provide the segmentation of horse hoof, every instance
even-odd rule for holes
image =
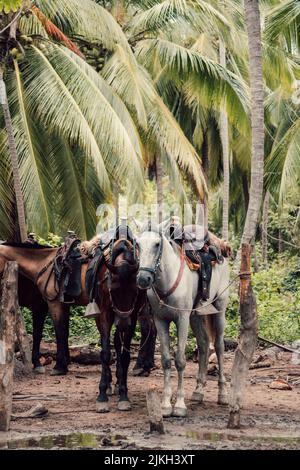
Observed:
[[[118,403],[117,407],[119,411],[130,411],[132,409],[131,404],[129,400],[121,400],[123,401],[118,401]]]
[[[96,401],[96,412],[99,413],[108,413],[110,411],[109,408],[108,402],[102,402]]]
[[[111,384],[107,389],[106,393],[108,397],[109,396],[112,396],[113,394],[113,390]]]
[[[46,369],[44,369],[46,368],[42,366],[38,366],[34,368],[33,371],[36,374],[45,374]]]
[[[225,406],[229,404],[228,396],[226,395],[219,395],[218,398],[217,404],[220,405],[221,405]]]
[[[200,392],[194,391],[191,398],[192,401],[195,401],[199,403],[202,403],[204,398],[204,394]]]
[[[144,369],[142,368],[134,368],[132,372],[132,375],[135,376],[140,376],[142,373],[143,375]]]
[[[59,376],[66,375],[68,371],[65,369],[58,369],[54,368],[51,372],[50,375],[53,376]]]
[[[162,416],[164,417],[168,417],[172,416],[172,407],[162,407]]]
[[[186,408],[178,407],[174,407],[174,409],[172,415],[172,416],[177,417],[186,417],[187,413],[187,409]]]

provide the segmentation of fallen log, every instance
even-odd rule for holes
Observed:
[[[289,352],[300,354],[300,350],[294,349],[290,347],[282,345],[273,341],[269,340],[266,339],[260,336],[258,336],[258,340],[272,345],[282,349],[283,350]]]
[[[32,407],[27,411],[19,413],[12,414],[12,419],[16,419],[33,418],[39,418],[44,416],[48,414],[48,410],[45,406],[40,403],[38,403]]]
[[[71,362],[74,362],[79,364],[88,365],[98,365],[101,363],[100,354],[100,349],[89,345],[78,345],[74,346],[70,346],[69,349]],[[55,360],[56,358],[56,343],[49,343],[42,341],[40,350],[42,356],[46,358],[50,357]]]
[[[15,335],[15,330],[16,316],[18,309],[18,266],[16,262],[7,262],[3,276],[2,287],[2,298],[0,310],[0,394],[0,431],[8,431],[10,426],[12,407],[13,379],[14,361]]]

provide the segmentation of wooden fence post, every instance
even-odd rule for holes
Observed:
[[[240,317],[241,321],[239,341],[235,354],[232,370],[229,403],[229,408],[230,414],[229,416],[228,427],[232,429],[240,427],[240,410],[243,404],[245,394],[245,390],[249,367],[255,350],[257,339],[257,327],[256,300],[252,289],[251,280],[251,248],[250,244],[243,244],[241,250],[241,271],[240,286]]]
[[[18,304],[18,266],[16,262],[8,262],[4,271],[2,291],[2,298],[0,310],[0,431],[8,431],[10,426],[12,406],[13,380],[14,360],[16,315],[19,307]]]
[[[18,306],[16,314],[16,332],[17,340],[22,360],[25,367],[25,371],[29,374],[32,370],[31,359],[31,349],[28,336],[27,334],[24,319],[20,307]]]
[[[164,429],[162,413],[161,406],[160,398],[158,393],[155,387],[150,387],[146,393],[146,397],[149,420],[150,428],[150,433],[156,432],[160,434],[164,434]]]

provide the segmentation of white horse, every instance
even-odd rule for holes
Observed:
[[[209,340],[213,341],[219,364],[219,387],[218,404],[227,404],[226,380],[223,367],[225,312],[228,300],[228,294],[229,274],[228,263],[225,258],[223,264],[217,264],[213,267],[210,288],[210,298],[201,307],[201,313],[194,311],[193,307],[197,296],[198,286],[198,273],[190,270],[185,261],[178,246],[166,238],[159,227],[144,227],[137,223],[142,230],[138,241],[140,253],[140,265],[137,280],[139,289],[147,289],[160,341],[162,366],[164,373],[164,386],[162,404],[162,410],[165,417],[170,416],[185,417],[187,412],[184,396],[184,373],[186,362],[185,351],[187,342],[189,322],[197,340],[199,355],[199,370],[196,388],[191,399],[202,402],[206,380],[209,345]],[[178,341],[175,359],[175,364],[178,374],[178,385],[175,405],[172,408],[171,364],[169,327],[172,321],[176,324]],[[216,308],[218,313],[208,315],[204,313],[210,313],[210,303]]]

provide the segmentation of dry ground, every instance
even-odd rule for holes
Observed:
[[[241,430],[233,431],[226,428],[228,413],[228,408],[216,405],[217,393],[217,377],[209,376],[205,396],[205,402],[200,405],[190,400],[195,384],[197,364],[188,361],[186,372],[186,391],[188,414],[186,419],[170,418],[165,420],[166,435],[162,436],[149,435],[145,395],[148,387],[155,384],[161,391],[163,378],[161,369],[156,369],[146,378],[132,376],[130,371],[129,387],[132,404],[132,412],[118,412],[115,397],[110,398],[110,414],[97,414],[94,410],[99,378],[99,367],[72,364],[68,376],[54,377],[49,376],[52,365],[47,366],[46,376],[21,377],[15,380],[14,392],[31,395],[44,395],[49,400],[13,400],[13,413],[24,412],[39,401],[50,410],[44,418],[16,419],[12,421],[10,433],[0,433],[0,448],[57,448],[75,448],[178,449],[283,449],[300,449],[300,384],[294,385],[292,390],[273,390],[268,387],[272,380],[279,377],[295,381],[300,374],[300,365],[293,365],[291,353],[280,353],[280,358],[269,368],[251,370]],[[229,379],[233,356],[233,352],[227,352],[225,360],[227,378]],[[174,389],[176,384],[176,369],[172,371]]]

